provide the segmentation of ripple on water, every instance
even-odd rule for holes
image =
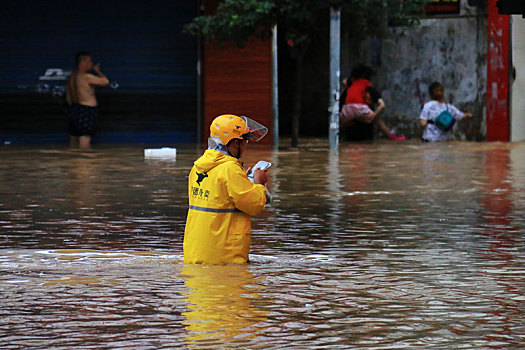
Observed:
[[[181,149],[175,163],[144,162],[142,149],[122,148],[97,150],[87,153],[58,150],[0,149],[0,244],[0,347],[5,348],[283,348],[435,348],[517,348],[523,344],[524,278],[525,186],[524,144],[483,144],[457,143],[433,145],[379,143],[366,145],[344,144],[336,157],[317,144],[300,150],[275,152],[268,148],[252,148],[244,162],[250,165],[263,158],[273,162],[269,185],[275,199],[270,208],[253,220],[251,264],[239,266],[186,266],[182,264],[182,242],[187,206],[187,174],[199,152]]]

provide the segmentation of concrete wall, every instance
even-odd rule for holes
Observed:
[[[487,56],[487,18],[486,11],[463,1],[460,14],[451,16],[438,16],[422,19],[418,27],[392,27],[388,29],[389,34],[384,39],[371,39],[362,43],[358,52],[343,53],[344,74],[348,73],[349,67],[360,61],[370,64],[377,72],[372,83],[382,91],[387,107],[387,111],[384,117],[385,122],[396,129],[398,133],[417,138],[421,135],[418,119],[422,104],[428,100],[428,85],[434,81],[439,81],[444,85],[447,99],[459,108],[474,114],[473,119],[464,121],[453,129],[453,138],[465,140],[484,140],[486,135],[485,118],[485,104]]]
[[[525,19],[521,16],[512,16],[512,26],[511,30],[512,34],[512,62],[516,72],[516,77],[511,86],[511,141],[518,141],[525,140]]]

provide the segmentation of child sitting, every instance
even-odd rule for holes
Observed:
[[[420,115],[420,123],[422,127],[425,127],[422,138],[423,143],[424,142],[444,141],[448,140],[448,130],[438,126],[435,122],[439,115],[447,111],[449,112],[456,121],[472,116],[471,114],[462,112],[451,104],[445,102],[444,86],[438,82],[433,82],[429,87],[429,94],[432,100],[426,103],[425,104]]]
[[[363,104],[364,102],[365,89],[371,86],[370,80],[374,73],[370,67],[360,64],[359,63],[351,72],[350,77],[343,82],[346,87],[346,94],[344,104]]]
[[[350,103],[344,105],[340,115],[340,128],[342,129],[355,123],[355,121],[360,121],[366,123],[374,123],[378,125],[381,130],[389,140],[405,140],[405,136],[398,136],[395,132],[390,130],[379,117],[386,107],[385,103],[381,98],[380,92],[369,86],[364,89],[363,103]],[[377,109],[373,110],[375,105],[378,105]]]

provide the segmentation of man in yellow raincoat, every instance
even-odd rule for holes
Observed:
[[[195,161],[188,180],[189,204],[183,247],[185,264],[242,264],[248,261],[251,233],[250,216],[259,214],[266,202],[266,187],[267,177],[265,171],[255,169],[253,184],[248,178],[239,161],[246,148],[248,141],[258,141],[267,134],[268,129],[260,124],[248,118],[227,114],[214,119],[210,127],[210,137],[208,141],[208,148],[200,158]]]

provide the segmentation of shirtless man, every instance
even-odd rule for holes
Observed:
[[[77,68],[69,77],[67,83],[66,96],[67,102],[70,106],[69,115],[69,120],[70,146],[74,148],[79,147],[83,149],[90,148],[91,137],[95,134],[97,125],[98,113],[98,107],[94,89],[95,86],[107,86],[109,82],[108,78],[101,72],[99,66],[93,64],[91,55],[86,52],[78,52],[75,57]],[[88,73],[93,70],[95,74]]]

